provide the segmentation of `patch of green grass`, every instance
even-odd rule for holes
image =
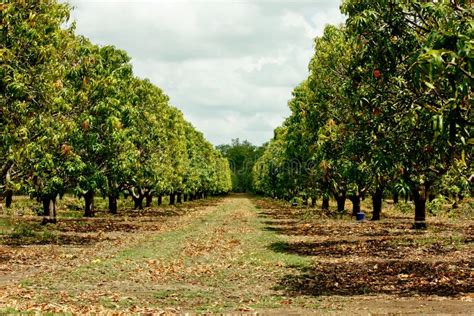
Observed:
[[[58,243],[58,235],[54,232],[49,230],[45,227],[40,228],[37,224],[24,223],[20,223],[13,227],[13,231],[6,235],[6,236],[12,244],[22,245],[35,244],[43,244]]]
[[[8,308],[1,309],[0,307],[0,315],[33,315],[37,313],[33,312],[27,312],[18,310],[14,308],[6,307]]]

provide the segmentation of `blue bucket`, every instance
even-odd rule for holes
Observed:
[[[356,220],[359,221],[363,221],[365,218],[365,213],[361,212],[360,212],[356,214]]]

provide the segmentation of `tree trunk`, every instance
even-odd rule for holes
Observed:
[[[6,208],[10,208],[12,203],[13,195],[13,191],[11,190],[6,190],[5,193],[5,204]]]
[[[44,196],[40,199],[42,200],[43,208],[43,218],[41,224],[44,225],[51,223],[56,223],[56,196],[50,197],[52,196]],[[52,210],[52,218],[51,215],[51,208]]]
[[[177,202],[178,204],[182,204],[182,193],[177,193]]]
[[[383,189],[378,187],[372,195],[372,200],[373,208],[372,219],[373,221],[380,220],[380,216],[382,208],[383,196]]]
[[[117,214],[118,212],[117,202],[117,198],[115,194],[111,193],[108,196],[108,208],[110,213],[113,214]]]
[[[153,199],[153,195],[149,193],[147,193],[146,196],[146,207],[151,207]]]
[[[414,229],[426,229],[426,204],[428,189],[423,185],[413,190],[413,194],[412,194],[415,205],[415,222],[413,226]]]
[[[94,191],[87,191],[84,195],[85,203],[84,217],[93,217],[94,215],[93,205],[94,203]]]
[[[143,208],[143,201],[145,196],[143,194],[139,193],[138,198],[137,196],[133,196],[134,204],[134,209],[142,210]]]
[[[50,215],[50,200],[51,200],[49,196],[42,196],[41,201],[42,201],[43,211],[43,216],[45,217],[49,217]]]
[[[162,204],[162,195],[159,195],[158,198],[158,205],[161,206]]]
[[[358,194],[350,196],[350,199],[353,205],[352,211],[352,215],[354,216],[361,211],[361,198],[360,194]]]
[[[56,224],[57,220],[56,207],[56,198],[58,197],[54,196],[52,200],[52,206],[53,216],[50,222]]]
[[[328,210],[329,208],[329,197],[325,197],[325,196],[323,197],[322,208],[324,210]]]
[[[345,210],[346,192],[344,191],[342,191],[338,193],[337,200],[337,211],[341,213]]]
[[[304,195],[302,205],[304,206],[308,206],[309,205],[308,202],[308,198],[309,197],[305,196]]]
[[[175,205],[175,195],[176,194],[172,193],[169,198],[170,198],[169,205]]]
[[[316,205],[316,200],[317,200],[315,196],[311,197],[311,206],[313,209]]]
[[[397,191],[394,191],[393,194],[393,203],[396,204],[399,202],[399,195]]]
[[[183,201],[186,202],[188,201],[188,194],[184,194],[183,197]]]

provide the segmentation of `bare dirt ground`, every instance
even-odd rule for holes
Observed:
[[[290,314],[474,314],[474,276],[473,221],[430,220],[428,231],[416,232],[410,229],[411,217],[389,217],[379,222],[355,223],[350,218],[334,219],[321,216],[321,210],[293,209],[272,201],[244,195],[232,195],[225,198],[203,200],[176,207],[149,208],[141,212],[128,211],[115,216],[100,216],[89,220],[68,218],[61,219],[57,225],[40,226],[37,217],[0,218],[8,224],[0,236],[0,312],[30,311],[84,313],[138,313],[172,314],[179,313]]]

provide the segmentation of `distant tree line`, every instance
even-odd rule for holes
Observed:
[[[261,147],[253,145],[249,142],[247,140],[241,141],[237,138],[232,140],[230,144],[221,145],[216,147],[221,153],[221,154],[229,160],[232,173],[232,191],[241,193],[248,192],[254,192],[252,174],[252,170],[255,163],[262,154],[264,149],[263,145]]]

